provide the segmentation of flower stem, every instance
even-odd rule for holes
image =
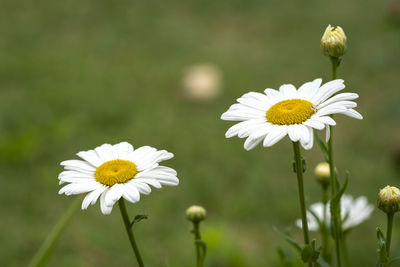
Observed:
[[[293,142],[293,146],[295,158],[296,170],[298,184],[299,196],[301,213],[303,234],[305,245],[307,245],[310,243],[309,238],[308,224],[306,214],[306,209],[304,193],[303,174],[303,169],[301,155],[300,146],[299,142]],[[312,266],[312,262],[309,262],[308,266]]]
[[[351,266],[350,261],[346,239],[346,235],[344,234],[341,240],[341,244],[343,253],[344,263],[345,267],[349,267]]]
[[[77,197],[70,205],[67,210],[51,231],[49,235],[48,235],[31,261],[29,265],[30,267],[34,267],[45,266],[46,263],[50,255],[58,240],[68,224],[75,212],[79,207],[81,202],[81,198]]]
[[[119,198],[121,199],[118,202],[122,217],[131,245],[134,252],[139,266],[142,267],[144,266],[143,259],[142,261],[141,255],[138,249],[134,236],[131,226],[131,222],[130,222],[126,207],[125,202],[123,198]]]
[[[386,239],[387,257],[389,258],[391,242],[392,230],[393,223],[394,213],[387,213],[387,228]]]
[[[336,185],[334,160],[333,155],[333,147],[332,143],[333,137],[333,127],[329,126],[330,133],[330,137],[328,141],[329,164],[330,168],[330,174],[331,196],[332,200],[336,194],[337,190]],[[340,241],[341,233],[341,228],[339,219],[337,214],[331,214],[333,222],[333,230],[335,239],[336,263],[338,267],[342,266],[341,265]],[[332,72],[332,80],[335,80],[336,78],[337,69],[339,64],[339,59],[331,56]],[[340,214],[340,199],[339,201],[339,216]]]
[[[193,232],[195,236],[196,255],[196,266],[199,267],[203,267],[204,259],[203,255],[202,257],[201,249],[200,245],[198,241],[201,241],[201,239],[199,227],[199,222],[193,222],[193,227],[194,225]]]
[[[327,217],[327,213],[328,193],[328,187],[325,186],[322,188],[323,192],[322,198],[323,208],[323,218],[321,230],[322,242],[322,256],[324,260],[328,263],[332,262],[331,261],[331,258],[329,244],[329,237]]]

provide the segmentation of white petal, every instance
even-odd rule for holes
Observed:
[[[317,120],[312,118],[311,118],[302,123],[304,125],[311,127],[315,129],[320,130],[324,129],[325,126],[326,125]]]
[[[88,181],[90,182],[82,183],[74,183],[68,184],[61,188],[58,193],[61,194],[65,193],[67,195],[72,195],[84,193],[92,191],[97,189],[102,186],[101,184],[96,181]]]
[[[270,100],[272,105],[283,100],[284,100],[280,92],[277,90],[269,88],[268,88],[264,90],[264,92],[267,96],[269,100]]]
[[[353,118],[361,120],[362,119],[363,119],[362,115],[356,111],[352,109],[349,109],[343,112],[340,112],[343,114]]]
[[[134,151],[133,147],[130,143],[126,142],[121,142],[121,143],[113,145],[113,154],[119,159],[121,159],[126,160],[129,154]]]
[[[311,102],[317,105],[318,105],[324,101],[337,92],[344,89],[346,87],[343,83],[344,81],[340,79],[336,79],[338,80],[333,80],[328,82],[324,84],[319,88],[317,93],[311,98]]]
[[[96,152],[93,150],[91,150],[87,151],[82,151],[76,154],[84,160],[91,164],[92,165],[96,167],[100,166],[103,162],[98,156]]]
[[[261,110],[265,112],[267,111],[272,104],[272,103],[266,95],[259,93],[254,92],[250,92],[237,99],[237,102],[249,107]]]
[[[264,147],[269,147],[275,144],[281,140],[281,139],[287,135],[287,126],[285,125],[279,125],[281,126],[276,126],[275,128],[271,130],[265,138],[263,144]]]
[[[241,104],[233,104],[229,109],[229,110],[222,114],[221,117],[222,120],[235,121],[241,121],[253,119],[260,119],[265,116],[265,111],[252,108],[249,107]]]
[[[279,90],[282,95],[284,99],[294,99],[298,97],[298,94],[296,88],[291,84],[285,84],[281,86],[280,86]]]
[[[134,179],[131,180],[131,181],[126,184],[131,184],[135,186],[135,187],[139,192],[139,193],[147,195],[150,194],[151,190],[151,187],[145,183],[141,183],[141,182]]]
[[[86,210],[90,203],[91,204],[93,205],[96,202],[99,197],[107,188],[106,186],[103,186],[87,194],[84,199],[81,206],[82,210]]]
[[[151,178],[134,178],[139,182],[140,182],[148,184],[156,188],[160,188],[162,187],[160,182],[155,179]]]
[[[359,97],[358,94],[354,93],[343,93],[336,95],[328,99],[324,102],[319,105],[319,108],[321,108],[336,102],[343,101],[353,100],[358,98]]]
[[[139,201],[140,199],[140,195],[138,190],[135,185],[136,184],[131,183],[127,183],[123,185],[125,188],[123,191],[123,197],[127,200],[132,203],[135,203]]]
[[[58,177],[59,179],[67,177],[70,178],[82,178],[93,179],[94,177],[94,172],[89,172],[91,173],[86,172],[72,171],[68,170],[60,173]]]
[[[167,160],[173,157],[173,154],[165,150],[160,150],[158,151],[154,148],[148,146],[144,146],[137,149],[133,152],[129,154],[128,159],[136,164],[138,171],[141,171],[153,168],[159,165],[157,164],[162,161]]]
[[[123,184],[113,184],[115,185],[111,186],[105,195],[105,204],[108,206],[112,206],[121,198],[124,188]]]
[[[327,144],[330,138],[330,128],[328,125],[326,128],[326,134],[325,141]]]
[[[100,199],[100,204],[101,212],[105,215],[109,215],[111,213],[113,206],[107,206],[105,201],[105,197],[107,193],[109,190],[110,189],[106,190],[101,194]]]
[[[315,95],[318,90],[321,83],[322,83],[322,79],[318,78],[311,82],[304,83],[298,90],[298,94],[301,99],[304,99],[310,101],[313,96]]]
[[[97,169],[92,165],[85,161],[77,160],[67,160],[62,162],[61,161],[60,165],[64,166],[65,169],[70,170],[80,171],[93,172]]]
[[[300,140],[301,134],[301,128],[298,127],[300,126],[295,124],[293,125],[289,125],[288,128],[288,135],[290,139],[294,142],[296,142]]]
[[[157,166],[156,168],[146,171],[139,173],[135,176],[134,180],[141,182],[150,184],[160,189],[161,185],[161,184],[170,185],[174,185],[174,186],[179,184],[179,180],[176,176],[176,172],[174,173],[171,172],[170,168],[162,166]],[[150,181],[150,183],[147,179],[155,180],[157,182]]]
[[[303,146],[308,143],[310,142],[310,133],[308,127],[304,125],[300,124],[301,127],[299,128],[300,134],[300,141]]]
[[[328,116],[323,116],[319,117],[315,116],[317,117],[312,118],[324,124],[330,125],[332,126],[336,125],[336,123],[332,118]]]
[[[340,106],[331,106],[334,104],[327,106],[317,111],[313,116],[317,116],[319,117],[327,115],[330,115],[338,113],[342,113],[346,111],[347,109],[347,108]]]
[[[266,118],[259,120],[249,120],[238,123],[229,128],[225,135],[226,138],[230,138],[239,134],[237,133],[243,129],[247,129],[245,128],[255,126],[257,125],[260,125],[266,122]]]
[[[257,146],[265,137],[266,136],[263,136],[255,138],[251,137],[248,137],[245,142],[244,145],[245,150],[249,151],[250,150]]]
[[[113,148],[112,145],[108,144],[104,144],[94,149],[98,156],[100,158],[105,162],[117,159],[113,152]]]
[[[314,139],[314,133],[312,128],[311,127],[307,127],[309,140],[307,142],[303,143],[301,141],[301,144],[305,150],[309,150],[313,147]]]

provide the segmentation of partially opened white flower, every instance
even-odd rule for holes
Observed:
[[[340,113],[358,119],[362,119],[361,115],[353,109],[358,105],[351,100],[358,98],[358,95],[354,93],[342,93],[332,96],[345,88],[344,81],[339,79],[330,81],[321,86],[322,79],[315,79],[314,81],[303,84],[298,90],[292,84],[284,84],[278,90],[267,88],[264,93],[250,92],[245,94],[237,100],[240,103],[233,104],[226,112],[222,114],[221,119],[232,121],[242,121],[228,129],[225,136],[228,138],[235,136],[242,138],[248,137],[244,144],[244,148],[248,150],[252,149],[262,141],[265,147],[269,147],[275,144],[287,135],[294,142],[300,141],[301,145],[307,150],[312,148],[314,138],[312,129],[323,130],[326,126],[327,132],[326,140],[329,140],[329,125],[335,125],[336,123],[329,115]]]
[[[173,154],[163,150],[158,150],[149,146],[144,146],[134,150],[131,144],[124,142],[114,145],[104,144],[92,150],[86,151],[82,151],[76,154],[83,160],[68,160],[60,163],[66,169],[59,176],[60,184],[65,182],[70,183],[59,190],[59,194],[73,195],[75,194],[88,193],[85,197],[82,203],[82,209],[87,209],[90,203],[93,205],[100,196],[100,206],[103,214],[110,214],[114,204],[122,197],[133,203],[137,202],[140,198],[140,194],[149,194],[151,191],[150,185],[160,189],[162,185],[177,186],[179,182],[175,169],[159,165],[159,162],[172,158]]]
[[[341,199],[341,208],[342,228],[344,232],[360,224],[371,216],[374,206],[370,204],[365,196],[361,196],[355,199],[349,195],[343,195]],[[309,208],[318,218],[322,222],[324,222],[324,207],[323,203],[319,202],[311,205]],[[319,225],[317,221],[311,212],[307,211],[307,216],[308,226],[310,231],[319,231]],[[330,205],[327,203],[325,220],[325,224],[329,227],[331,219],[330,214]],[[296,220],[296,225],[301,228],[302,227],[302,223],[300,219]]]

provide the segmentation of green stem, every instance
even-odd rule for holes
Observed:
[[[341,244],[342,248],[341,246],[343,252],[344,264],[346,267],[350,267],[351,266],[350,261],[346,239],[346,235],[344,234],[341,240]]]
[[[131,224],[127,211],[124,199],[123,198],[119,198],[121,199],[118,202],[122,217],[129,239],[130,242],[135,255],[139,266],[142,267],[144,266],[143,259],[142,261],[141,255],[138,249],[134,236],[131,226]]]
[[[37,252],[34,256],[29,265],[30,267],[34,267],[45,266],[48,259],[58,240],[68,224],[71,219],[73,215],[80,205],[81,201],[81,198],[77,197],[70,205],[66,212],[65,212],[61,218],[54,227],[44,241]]]
[[[199,227],[199,222],[193,222],[194,229],[193,230],[195,237],[196,255],[196,266],[199,267],[203,267],[203,263],[204,261],[201,252],[201,248],[199,243],[197,242],[201,240],[201,239]]]
[[[331,195],[332,200],[337,191],[335,175],[335,168],[333,154],[333,147],[332,143],[333,137],[333,127],[329,125],[330,133],[330,137],[328,141],[329,164],[330,168],[330,175]],[[336,262],[339,267],[341,266],[340,239],[341,235],[341,228],[339,219],[337,214],[331,214],[333,222],[333,228],[335,239]],[[337,70],[339,62],[338,58],[331,57],[332,71],[332,80],[336,79]],[[339,217],[340,215],[340,200],[339,202]]]
[[[335,80],[337,75],[337,70],[339,63],[340,59],[339,61],[339,58],[331,57],[330,60],[331,58],[332,72],[332,80]]]
[[[305,245],[307,245],[310,243],[309,238],[308,224],[306,214],[306,209],[304,193],[303,174],[303,169],[301,155],[300,146],[299,142],[293,142],[293,148],[295,157],[296,171],[298,184],[299,196],[301,213],[303,234]],[[308,266],[312,266],[312,262],[309,262]]]
[[[322,198],[323,208],[323,218],[321,231],[322,241],[322,256],[324,260],[328,263],[332,262],[331,261],[330,249],[329,244],[329,234],[327,226],[327,213],[328,193],[328,188],[329,187],[325,186],[322,188],[323,192]]]
[[[391,242],[392,230],[393,223],[394,213],[387,213],[387,228],[386,239],[387,257],[389,258]]]

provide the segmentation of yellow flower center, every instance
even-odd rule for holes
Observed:
[[[115,159],[117,160],[112,160],[104,163],[97,168],[95,172],[95,177],[97,181],[103,184],[108,186],[112,186],[118,183],[125,183],[131,179],[134,178],[137,173],[137,168],[135,164],[131,161],[125,160]]]
[[[288,100],[285,100],[277,103],[270,108],[266,113],[266,117],[268,121],[274,124],[280,125],[284,125],[299,124],[305,121],[311,117],[316,111],[316,110],[312,103],[308,101],[300,99],[292,99]]]

